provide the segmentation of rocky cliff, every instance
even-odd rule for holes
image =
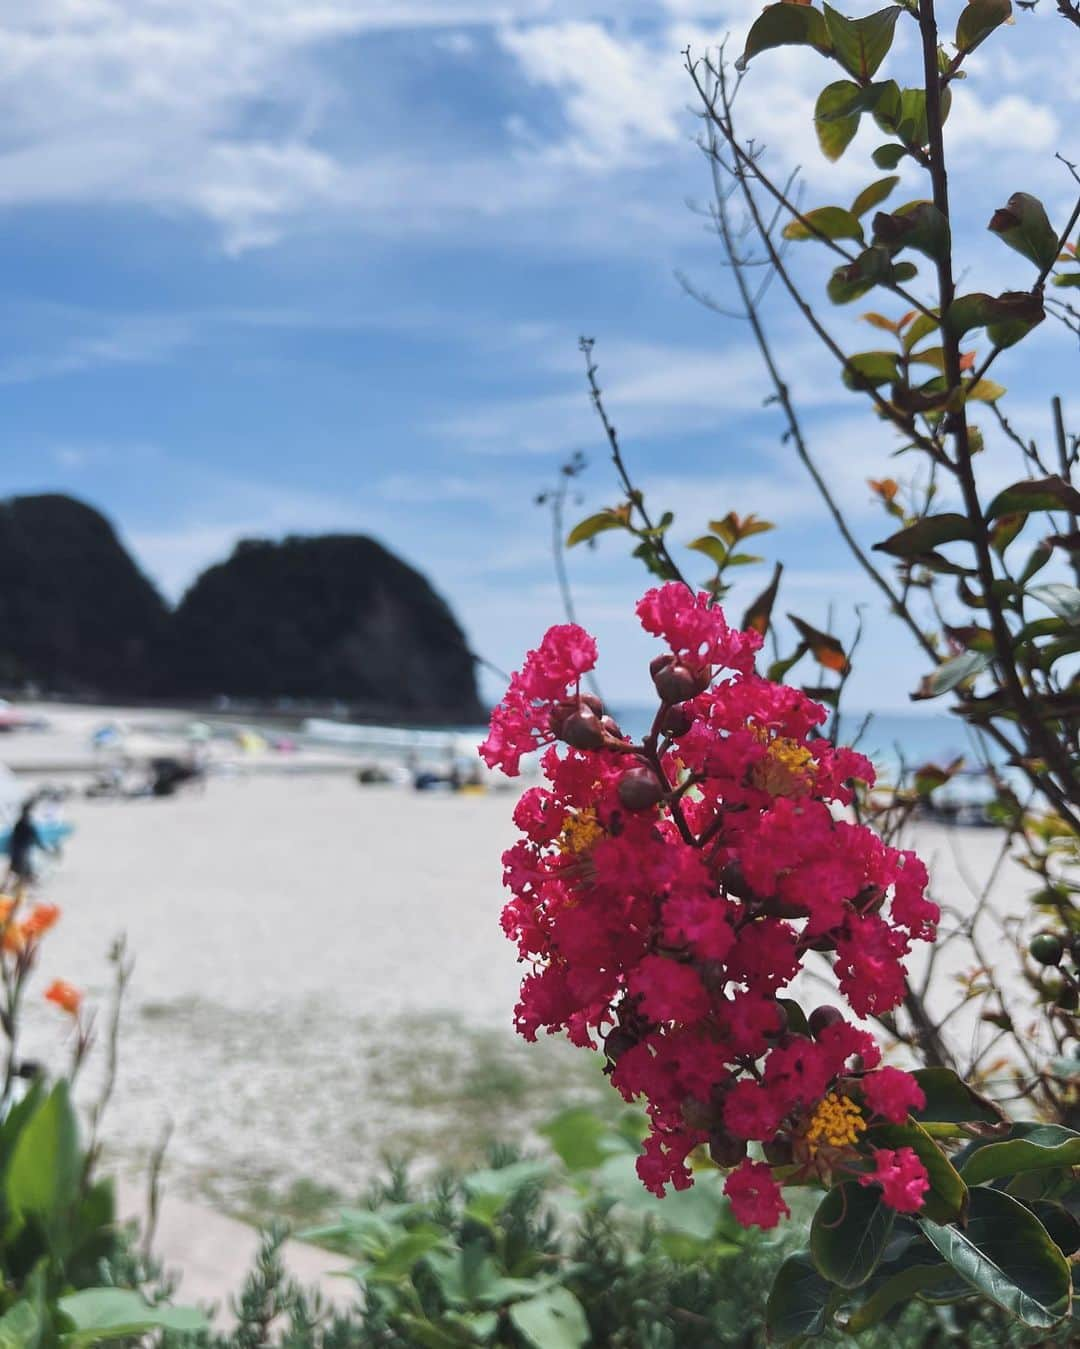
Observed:
[[[421,575],[369,537],[333,536],[240,542],[229,559],[204,571],[172,613],[126,552],[106,519],[89,506],[62,495],[14,498],[0,504],[0,684],[17,687],[30,681],[51,692],[108,697],[137,696],[199,700],[224,695],[243,700],[338,700],[374,716],[424,720],[477,720],[480,716],[472,656],[449,608]]]
[[[162,599],[127,553],[108,521],[93,508],[64,495],[37,495],[0,500],[0,682],[9,687],[33,683],[53,692],[81,695],[144,695],[153,693],[171,617]]]
[[[269,698],[286,694],[295,698],[335,697],[381,714],[402,714],[454,720],[475,719],[479,714],[472,658],[454,616],[422,576],[369,537],[344,535],[241,542],[228,560],[203,572],[183,598],[174,618],[175,672],[182,688],[193,694]]]

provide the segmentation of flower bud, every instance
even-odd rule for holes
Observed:
[[[764,1158],[772,1166],[783,1166],[790,1165],[793,1160],[793,1148],[790,1140],[778,1138],[764,1142],[763,1147]]]
[[[650,666],[654,684],[662,700],[669,704],[680,704],[696,696],[707,688],[711,680],[711,667],[701,667],[696,670],[673,656],[667,655],[655,659]]]
[[[667,738],[676,739],[686,734],[694,724],[694,719],[684,707],[671,706],[665,712],[661,724],[661,731]]]
[[[852,901],[853,908],[862,915],[873,914],[881,909],[885,900],[885,890],[878,886],[868,886],[859,892]]]
[[[604,734],[600,719],[592,708],[578,700],[556,704],[552,709],[549,719],[551,729],[558,739],[579,750],[601,749],[604,743]]]
[[[822,1005],[813,1010],[808,1019],[808,1025],[811,1033],[816,1039],[829,1026],[843,1022],[845,1018],[837,1008],[829,1005]]]
[[[681,1110],[684,1121],[692,1129],[707,1131],[712,1130],[717,1125],[717,1112],[714,1106],[693,1098],[688,1098],[682,1103]]]
[[[631,769],[620,778],[617,788],[617,795],[623,806],[629,811],[644,811],[652,808],[660,801],[664,794],[664,788],[652,770],[644,767]]]
[[[604,714],[600,720],[601,726],[607,735],[619,740],[623,740],[626,738],[615,720],[609,715]]]
[[[588,693],[583,693],[579,695],[579,703],[593,711],[599,717],[604,716],[604,708],[601,699],[596,695]]]
[[[723,1130],[714,1130],[709,1133],[708,1148],[710,1156],[718,1166],[726,1168],[737,1166],[747,1153],[747,1144],[745,1140],[738,1139]]]
[[[1055,1000],[1056,1005],[1059,1009],[1067,1011],[1075,1011],[1080,1005],[1080,991],[1075,983],[1063,982],[1057,993]]]

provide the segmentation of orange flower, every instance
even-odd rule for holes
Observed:
[[[7,923],[15,909],[18,901],[10,896],[4,895],[0,895],[0,925]]]
[[[59,919],[61,911],[58,906],[51,904],[36,904],[22,924],[27,938],[39,937],[54,926]]]
[[[17,954],[23,951],[27,942],[27,935],[24,924],[18,923],[9,923],[3,928],[2,943],[3,951],[10,954]]]
[[[82,1000],[82,992],[68,982],[61,980],[56,980],[49,987],[44,995],[47,1000],[55,1004],[73,1017],[78,1015]]]

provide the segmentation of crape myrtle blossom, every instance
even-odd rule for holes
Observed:
[[[812,950],[832,954],[839,994],[858,1017],[889,1012],[905,995],[904,959],[915,941],[934,939],[939,911],[925,896],[928,872],[915,855],[888,847],[871,830],[834,814],[853,800],[853,779],[872,785],[873,768],[861,754],[831,745],[818,731],[828,714],[799,690],[771,682],[753,672],[760,635],[732,630],[708,596],[671,582],[646,594],[636,608],[643,626],[667,645],[650,666],[659,704],[650,734],[634,744],[579,682],[598,658],[594,640],[573,623],[552,628],[514,676],[479,753],[489,765],[516,776],[522,755],[540,748],[544,784],[524,791],[513,815],[522,837],[504,854],[504,882],[512,894],[501,920],[527,968],[514,1018],[521,1035],[563,1032],[578,1046],[603,1049],[612,1083],[627,1100],[644,1099],[651,1127],[637,1169],[644,1184],[657,1195],[692,1184],[691,1155],[700,1149],[730,1172],[724,1187],[739,1222],[772,1228],[787,1211],[773,1168],[791,1180],[849,1174],[880,1187],[884,1202],[905,1213],[921,1208],[926,1172],[911,1149],[875,1149],[867,1138],[876,1122],[902,1122],[926,1101],[913,1076],[881,1064],[875,1039],[831,1006],[805,1016],[783,993]],[[765,1161],[750,1160],[748,1146],[763,1148]]]

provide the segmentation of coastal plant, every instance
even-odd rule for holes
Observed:
[[[687,291],[728,322],[742,323],[759,352],[787,446],[805,469],[852,561],[927,670],[910,695],[920,704],[939,700],[964,723],[969,752],[949,763],[901,763],[897,779],[857,795],[852,808],[891,844],[963,774],[980,774],[989,791],[984,816],[1004,832],[989,880],[941,899],[946,931],[897,1010],[877,1020],[923,1064],[949,1068],[1004,1100],[1022,1098],[1045,1119],[1075,1124],[1080,1093],[1075,1056],[1080,969],[1072,954],[1080,929],[1080,673],[1080,493],[1076,481],[1080,444],[1060,397],[1049,397],[1050,444],[1042,444],[1020,425],[1035,395],[1030,374],[1019,388],[1020,411],[1004,383],[1013,352],[1036,331],[1072,346],[1080,324],[1075,302],[1080,199],[1055,222],[1039,199],[1000,178],[999,159],[984,160],[985,220],[1004,269],[1004,289],[991,294],[962,287],[978,241],[956,214],[949,193],[948,111],[978,72],[968,58],[985,44],[1005,41],[1014,16],[1009,0],[970,0],[939,24],[933,0],[913,0],[855,18],[811,3],[769,4],[752,25],[734,70],[723,52],[686,55],[712,196],[704,213],[721,249],[732,294],[717,296],[682,276]],[[881,132],[864,184],[850,203],[805,204],[795,175],[776,176],[760,142],[741,128],[738,99],[744,82],[767,79],[770,50],[793,46],[824,72],[813,125],[825,160],[852,159],[860,127]],[[680,558],[673,513],[652,506],[630,474],[601,394],[592,342],[583,339],[589,389],[611,451],[621,498],[572,527],[567,545],[591,544],[613,532],[629,534],[635,555],[661,580],[681,580],[704,559],[713,568],[705,588],[721,599],[741,569],[763,560],[745,547],[773,525],[722,505]],[[771,332],[774,314],[784,310],[797,316],[835,367],[838,380],[866,409],[867,488],[884,521],[877,539],[862,539],[842,507],[785,372],[786,348]],[[780,564],[743,619],[770,642],[770,677],[797,682],[832,711],[828,734],[837,736],[846,686],[859,658],[861,618],[842,636],[781,612],[782,568]],[[1031,873],[1030,903],[1004,912],[990,893],[1009,856]],[[970,975],[949,1004],[938,986],[939,952],[957,944],[967,947]],[[1002,978],[996,951],[1015,953],[1028,989]],[[950,1022],[965,1010],[976,1034],[955,1039]],[[1077,167],[1058,155],[1063,182],[1080,181]],[[922,195],[894,205],[913,176]]]
[[[855,799],[854,782],[873,786],[874,768],[864,757],[817,734],[828,712],[804,693],[754,672],[761,634],[731,629],[713,596],[673,581],[647,592],[636,607],[642,626],[667,647],[649,665],[658,703],[651,728],[639,743],[625,734],[581,681],[597,664],[597,643],[577,624],[553,626],[512,678],[479,751],[488,765],[516,777],[522,756],[538,751],[545,784],[524,791],[513,814],[523,837],[504,854],[504,929],[528,967],[515,1015],[518,1031],[532,1041],[541,1029],[603,1054],[612,1084],[628,1101],[644,1099],[650,1128],[635,1168],[644,1186],[658,1196],[690,1187],[701,1168],[720,1167],[733,1216],[742,1225],[770,1229],[791,1213],[786,1187],[824,1190],[812,1227],[809,1252],[786,1260],[770,1297],[766,1324],[781,1343],[819,1333],[845,1314],[853,1329],[870,1326],[917,1293],[954,1301],[983,1297],[1028,1326],[1049,1330],[1071,1317],[1076,1188],[1070,1169],[1080,1161],[1080,1136],[1065,1127],[1016,1125],[945,1067],[910,1073],[884,1065],[875,1039],[848,1018],[890,1013],[908,992],[904,960],[915,943],[935,939],[940,910],[925,895],[928,873],[914,852],[891,848],[868,826],[843,816]],[[837,1001],[808,1010],[786,994],[812,952],[828,954]],[[1057,1205],[1042,1214],[1028,1198]]]
[[[70,1072],[51,1081],[44,1066],[19,1055],[19,1030],[27,992],[45,936],[61,918],[57,905],[30,901],[22,885],[14,896],[0,896],[0,983],[4,995],[0,1021],[8,1044],[0,1109],[0,1345],[31,1349],[74,1349],[110,1341],[131,1341],[155,1330],[198,1331],[206,1322],[195,1310],[148,1302],[137,1287],[102,1281],[103,1272],[122,1250],[111,1181],[97,1178],[98,1129],[114,1083],[118,1011],[130,971],[121,941],[112,951],[117,987],[108,1044],[109,1063],[103,1088],[91,1110],[90,1142],[84,1147],[70,1088],[93,1043],[93,1016],[86,1013],[81,991],[63,979],[52,980],[43,995],[70,1023],[73,1048]]]

